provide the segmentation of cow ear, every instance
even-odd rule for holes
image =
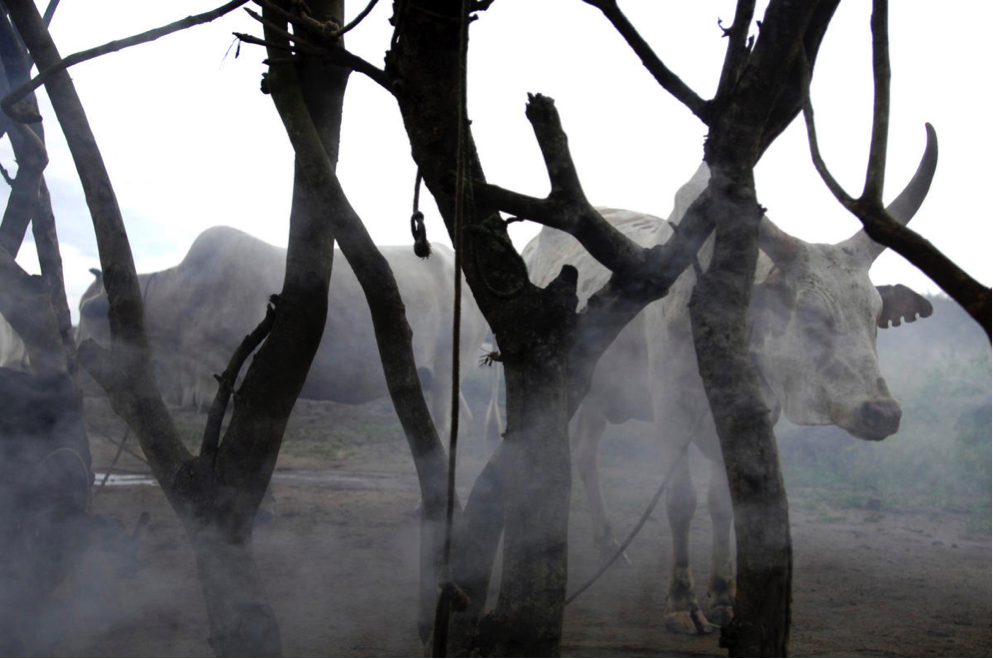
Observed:
[[[93,274],[98,281],[102,279],[102,271],[96,268],[90,268],[89,271],[92,275]]]
[[[909,322],[914,322],[919,314],[922,318],[931,316],[933,312],[933,306],[927,299],[902,284],[892,286],[876,286],[883,300],[883,307],[877,323],[878,327],[886,329],[891,321],[893,327],[901,325],[902,320]]]

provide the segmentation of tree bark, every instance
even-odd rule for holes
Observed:
[[[255,561],[250,537],[240,540],[225,537],[214,524],[202,527],[191,536],[196,555],[198,573],[204,594],[210,625],[210,645],[219,657],[280,656],[282,652],[281,636],[274,614],[269,605]]]
[[[348,70],[302,59],[295,71],[287,64],[271,71],[265,82],[283,119],[297,158],[298,183],[308,189],[314,212],[330,225],[342,251],[363,289],[371,314],[378,347],[390,395],[405,433],[418,474],[423,505],[421,537],[421,592],[419,612],[419,629],[423,641],[429,635],[437,589],[437,570],[445,502],[446,457],[424,398],[413,356],[412,335],[398,287],[389,264],[376,247],[340,185],[335,170],[337,160],[342,98]],[[310,4],[314,16],[323,19],[336,16],[340,22],[340,1]],[[275,41],[279,36],[271,32],[266,40]]]
[[[764,210],[756,203],[750,168],[731,179],[720,169],[712,170],[711,186],[716,198],[714,253],[706,273],[696,282],[689,307],[698,364],[716,424],[733,503],[737,544],[737,592],[734,618],[722,634],[721,645],[729,649],[731,656],[785,656],[788,649],[791,591],[792,552],[786,496],[777,452],[771,415],[760,393],[758,377],[748,355],[747,315],[758,250],[758,229]]]

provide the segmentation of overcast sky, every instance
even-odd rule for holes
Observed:
[[[264,53],[260,47],[243,45],[236,59],[232,31],[260,34],[262,28],[240,11],[215,22],[73,67],[72,71],[121,205],[140,273],[176,265],[200,231],[217,224],[235,226],[274,244],[286,245],[293,156],[271,100],[258,91]],[[487,178],[501,186],[544,196],[548,183],[524,109],[528,92],[540,92],[556,99],[587,194],[592,203],[668,216],[675,191],[693,174],[701,159],[705,127],[656,83],[600,12],[577,0],[497,0],[470,28],[469,112]],[[993,3],[958,0],[940,3],[906,0],[890,3],[892,109],[886,198],[896,195],[915,170],[925,144],[924,122],[935,125],[941,146],[938,168],[928,199],[911,225],[983,283],[990,284],[990,209],[980,203],[993,177],[987,34],[993,19]],[[379,244],[409,244],[409,217],[415,170],[396,104],[385,91],[353,73],[346,100],[339,174],[351,201]],[[829,30],[816,65],[813,93],[822,151],[835,176],[855,196],[861,191],[871,123],[872,91],[869,24],[871,0],[844,0]],[[764,156],[756,171],[759,199],[778,226],[809,242],[835,242],[851,235],[860,225],[828,193],[810,163],[802,121],[795,121]],[[713,0],[628,0],[620,5],[665,63],[704,98],[713,96],[725,48],[717,21],[731,24],[735,2]],[[63,55],[213,8],[219,1],[62,0],[51,29]],[[99,266],[92,227],[75,171],[46,99],[42,98],[50,155],[47,179],[53,195],[71,308],[92,278],[86,269]],[[391,34],[392,1],[384,0],[346,40],[349,49],[381,67]],[[877,284],[903,282],[923,292],[939,290],[896,254],[884,254],[871,273]],[[428,200],[428,239],[447,242],[445,231]],[[522,248],[539,227],[514,224],[514,238]],[[18,259],[32,269],[33,246],[26,242]],[[12,170],[12,157],[4,139],[0,162]],[[363,0],[346,5],[349,18],[366,5]]]

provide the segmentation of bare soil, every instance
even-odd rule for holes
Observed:
[[[294,414],[274,481],[276,517],[256,530],[257,561],[280,624],[286,656],[424,656],[416,631],[418,492],[409,453],[388,401],[356,407],[301,401]],[[908,509],[839,507],[821,490],[790,491],[795,561],[792,654],[804,656],[989,656],[991,652],[991,545],[989,533],[972,531],[969,515]],[[210,656],[206,616],[191,548],[158,486],[112,484],[94,493],[91,511],[107,517],[107,537],[117,529],[128,536],[143,511],[152,518],[132,555],[97,542],[72,579],[59,590],[50,631],[53,653],[74,656]],[[669,559],[668,530],[660,509],[628,551],[633,568],[614,568],[567,610],[563,651],[566,656],[723,656],[716,634],[692,637],[668,635],[662,627]],[[606,458],[605,489],[619,535],[633,526],[661,478],[656,464],[632,440],[618,456]],[[572,517],[570,570],[575,588],[597,567],[578,477]],[[119,439],[124,429],[103,400],[91,397],[86,404],[96,472],[105,471],[116,451],[103,434]],[[481,410],[462,444],[461,484],[463,496],[483,463],[485,448],[479,439]],[[692,536],[700,601],[706,603],[705,582],[710,530],[702,503]],[[202,430],[203,416],[177,411],[177,420],[192,444]],[[136,473],[148,472],[139,460],[125,453],[117,468]],[[705,472],[698,480],[701,502],[705,502]]]

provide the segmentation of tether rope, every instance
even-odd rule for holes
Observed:
[[[444,544],[440,574],[441,590],[436,612],[434,630],[433,657],[447,657],[447,641],[450,611],[454,600],[458,598],[459,608],[464,608],[464,598],[451,581],[451,557],[455,491],[456,450],[459,421],[460,326],[461,316],[462,254],[462,230],[466,212],[473,205],[469,169],[469,144],[467,110],[467,67],[468,31],[470,4],[469,0],[462,0],[460,21],[459,86],[456,167],[456,184],[454,204],[453,245],[455,256],[453,321],[452,338],[452,371],[451,416]]]

